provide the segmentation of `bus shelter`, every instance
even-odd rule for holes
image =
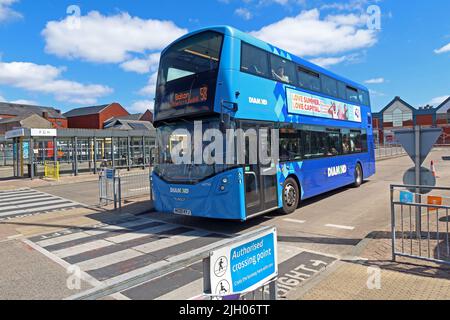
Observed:
[[[44,176],[45,167],[49,164],[57,164],[61,174],[71,174],[76,176],[82,172],[89,172],[95,174],[103,167],[118,169],[128,169],[140,167],[144,168],[152,165],[152,151],[155,145],[156,130],[128,130],[106,129],[102,130],[82,129],[34,129],[21,128],[7,132],[5,136],[6,140],[12,142],[14,177],[26,177],[32,178]]]

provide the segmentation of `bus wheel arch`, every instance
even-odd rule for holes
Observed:
[[[278,209],[280,213],[285,215],[290,214],[297,210],[299,206],[301,199],[301,185],[297,176],[295,175],[289,175],[283,184],[282,195],[282,208]]]

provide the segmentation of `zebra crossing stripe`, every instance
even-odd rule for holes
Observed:
[[[114,245],[114,243],[104,240],[97,240],[92,242],[91,242],[65,249],[54,251],[53,254],[54,254],[60,258],[64,259],[64,258],[82,253],[89,251],[106,247]]]
[[[145,237],[151,234],[164,232],[165,231],[170,231],[171,229],[175,229],[179,227],[177,225],[167,224],[162,224],[164,225],[149,228],[135,232],[128,233],[107,238],[105,240],[118,244],[123,243],[129,241],[135,240],[140,238]]]
[[[144,255],[136,250],[128,249],[125,250],[121,251],[89,260],[77,264],[78,268],[79,267],[84,271],[89,271],[97,269],[103,268],[112,264],[121,262],[135,258]]]
[[[40,207],[48,205],[51,205],[59,203],[72,203],[71,201],[58,199],[52,199],[54,200],[43,201],[39,202],[38,206],[36,202],[32,203],[15,205],[11,206],[0,206],[0,213],[5,211],[6,212],[11,210],[12,209],[23,209]]]
[[[47,250],[52,251],[63,249],[89,242],[95,240],[99,240],[106,237],[133,231],[137,231],[145,228],[145,227],[162,225],[161,223],[142,220],[121,224],[121,226],[111,227],[102,227],[96,228],[99,230],[91,230],[81,231],[72,235],[64,236],[43,241],[38,243],[47,249]]]
[[[10,201],[23,200],[34,199],[39,198],[45,196],[45,197],[49,197],[48,195],[44,194],[36,193],[32,193],[34,194],[28,194],[24,196],[19,197],[17,196],[0,199],[0,202],[3,203],[7,203]]]
[[[30,189],[20,189],[18,190],[12,190],[5,192],[0,192],[0,220],[6,220],[28,216],[60,210],[62,211],[67,209],[81,207],[82,205],[73,201],[34,190]]]
[[[37,191],[29,189],[25,190],[18,191],[20,190],[15,191],[1,192],[0,193],[0,199],[5,198],[7,198],[15,196],[19,196],[25,194],[36,193]]]
[[[5,205],[10,205],[21,204],[32,203],[38,201],[38,199],[43,199],[41,200],[48,199],[56,199],[54,198],[49,198],[49,197],[45,195],[40,195],[42,196],[38,196],[31,198],[33,199],[25,199],[21,198],[16,200],[5,202]],[[0,205],[0,209],[1,207],[3,203],[1,203]]]
[[[24,215],[42,212],[48,212],[57,210],[65,208],[72,208],[79,207],[79,205],[75,204],[71,203],[64,204],[48,206],[32,208],[30,209],[24,209],[13,211],[9,211],[4,214],[0,213],[0,217],[6,217]]]
[[[203,231],[196,230],[192,231],[175,236],[163,239],[148,244],[144,244],[140,246],[134,247],[134,249],[140,252],[146,253],[146,254],[154,252],[165,249],[169,247],[201,237],[211,233],[207,231]]]

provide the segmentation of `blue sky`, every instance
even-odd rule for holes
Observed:
[[[450,2],[446,0],[421,1],[385,0],[361,0],[339,1],[311,0],[195,0],[191,1],[97,0],[82,1],[48,0],[0,0],[0,101],[25,102],[56,107],[65,111],[77,107],[118,101],[135,113],[152,106],[155,75],[160,51],[171,41],[189,31],[209,25],[228,24],[255,35],[293,53],[320,64],[337,73],[368,86],[372,93],[373,110],[378,111],[397,95],[416,106],[422,106],[429,103],[438,104],[450,95],[450,18]],[[372,5],[377,5],[381,13],[381,26],[379,30],[368,27],[367,9]]]

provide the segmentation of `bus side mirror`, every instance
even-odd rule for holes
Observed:
[[[222,100],[221,102],[220,123],[220,129],[222,132],[229,128],[231,123],[231,118],[230,114],[224,112],[224,108],[225,109],[234,113],[238,111],[238,104],[233,102],[230,102]]]

